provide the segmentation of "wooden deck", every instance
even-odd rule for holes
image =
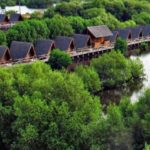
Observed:
[[[97,49],[93,49],[93,48],[86,49],[79,51],[72,51],[70,54],[71,57],[73,57],[87,54],[99,52],[102,52],[110,50],[114,48],[114,46],[110,46],[112,47],[105,47],[101,48],[103,47]]]
[[[91,48],[84,49],[80,50],[75,50],[69,53],[71,57],[73,57],[89,54],[99,52],[103,52],[108,51],[114,49],[114,44],[112,44],[108,47],[105,47],[103,46],[97,49]],[[128,41],[128,46],[130,46],[146,42],[150,42],[150,37],[146,37],[148,38],[143,38],[134,40]]]
[[[90,48],[83,49],[77,50],[75,50],[71,52],[69,52],[70,56],[70,57],[75,58],[75,57],[79,58],[78,57],[80,58],[80,56],[83,57],[81,56],[86,56],[90,57],[88,56],[93,55],[97,54],[95,55],[99,54],[98,55],[105,52],[109,52],[109,51],[114,49],[114,43],[110,43],[112,44],[108,47],[101,46],[100,48],[95,49],[90,47]],[[27,62],[20,61],[14,62],[10,61],[9,63],[4,64],[0,64],[0,66],[2,66],[9,67],[14,65],[15,64],[26,63],[30,64],[40,59],[36,58],[32,58],[34,59],[31,59]],[[150,42],[150,37],[145,38],[139,39],[138,39],[130,41],[128,41],[128,47],[132,46],[133,45],[137,45],[141,43],[148,42]],[[42,59],[43,62],[47,62],[49,58],[48,56],[46,59]]]

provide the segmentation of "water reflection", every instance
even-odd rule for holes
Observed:
[[[99,95],[101,99],[101,101],[103,105],[107,105],[111,102],[117,103],[118,104],[123,97],[133,97],[133,94],[138,93],[139,93],[139,92],[144,85],[143,86],[143,81],[141,81],[137,80],[139,81],[134,81],[134,84],[133,82],[129,83],[126,87],[122,87],[117,89],[112,89],[106,90],[100,93]],[[135,96],[135,102],[138,98],[138,96]]]
[[[140,81],[140,80],[133,82],[128,84],[128,86],[117,89],[113,89],[107,90],[104,91],[99,94],[100,98],[101,98],[102,104],[108,105],[111,102],[119,103],[119,102],[122,98],[126,96],[130,97],[132,102],[134,103],[134,102],[138,101],[139,97],[143,94],[145,89],[149,87],[150,87],[150,53],[146,53],[148,54],[143,54],[136,56],[131,56],[131,59],[134,59],[139,58],[142,62],[144,66],[144,69],[145,79]]]
[[[133,56],[130,58],[134,59],[139,58],[142,62],[144,66],[145,81],[144,79],[143,84],[143,85],[141,89],[135,92],[133,92],[131,98],[132,102],[134,102],[142,95],[146,88],[150,87],[150,53],[146,53],[148,54],[143,54],[139,56]]]

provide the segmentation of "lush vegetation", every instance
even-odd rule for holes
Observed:
[[[86,89],[90,91],[91,93],[95,93],[100,91],[102,87],[101,86],[101,81],[98,75],[98,74],[94,68],[86,66],[84,66],[80,65],[82,66],[78,66],[75,71],[76,73],[83,81]]]
[[[54,7],[48,7],[43,16],[39,13],[36,12],[31,15],[31,20],[25,21],[14,26],[9,30],[7,31],[6,36],[8,44],[9,46],[12,40],[29,41],[34,42],[38,38],[54,38],[59,35],[66,36],[70,36],[75,33],[83,33],[87,26],[100,25],[104,24],[108,26],[112,30],[118,28],[132,27],[132,26],[150,24],[149,12],[150,14],[150,5],[148,0],[143,2],[137,0],[133,0],[129,2],[124,0],[115,1],[105,0],[100,1],[98,0],[88,0],[90,1],[79,0],[76,1],[72,0],[58,1],[60,2]],[[53,3],[52,0],[46,1],[34,0],[30,1],[24,0],[20,3],[25,4],[32,3],[38,7],[38,5],[42,6],[41,3],[45,5],[45,1],[47,3],[46,6],[49,6],[49,4]],[[116,47],[123,51],[127,47],[120,48],[121,44]],[[146,49],[143,44],[140,49]],[[4,0],[0,3],[6,3]],[[11,0],[7,2],[11,4]]]
[[[120,52],[124,54],[126,53],[128,48],[127,41],[123,39],[119,38],[117,38],[114,48],[114,49],[118,51],[118,50],[122,51]]]
[[[65,69],[70,65],[72,64],[72,60],[70,56],[65,52],[59,50],[59,49],[55,49],[51,52],[49,60],[48,61],[48,62],[51,66],[52,69],[56,69],[59,70],[65,68]]]
[[[7,5],[15,5],[20,3],[22,5],[26,5],[30,7],[40,8],[45,7],[51,7],[54,9],[55,13],[58,13],[64,16],[80,16],[87,19],[90,18],[91,20],[91,18],[95,19],[95,23],[99,22],[99,25],[101,21],[101,23],[106,24],[112,28],[117,27],[115,26],[119,27],[132,26],[136,24],[146,24],[150,23],[150,19],[149,15],[150,9],[150,5],[149,0],[140,0],[142,1],[136,0],[129,0],[131,1],[123,0],[19,0],[0,0],[0,4],[3,8]],[[57,6],[56,7],[52,7],[52,3],[56,3],[59,2]]]
[[[0,149],[10,149],[15,150],[19,149],[32,150],[40,149],[49,150],[74,150],[100,150],[98,149],[106,150],[110,149],[115,150],[123,149],[128,150],[149,150],[150,148],[150,100],[150,89],[146,90],[136,103],[132,104],[129,98],[123,98],[118,105],[111,103],[104,109],[100,99],[95,94],[104,89],[125,86],[129,82],[143,77],[143,64],[138,60],[131,60],[124,57],[122,53],[126,52],[126,42],[121,39],[118,39],[113,52],[104,55],[98,58],[93,59],[90,66],[78,66],[74,72],[68,72],[62,68],[68,67],[72,62],[70,57],[64,52],[57,50],[52,51],[48,64],[40,62],[36,62],[32,64],[22,65],[17,65],[10,68],[0,68]],[[31,14],[33,19],[24,21],[14,26],[6,32],[0,32],[0,45],[10,44],[12,40],[35,42],[36,39],[49,38],[54,38],[59,35],[64,35],[68,36],[74,33],[82,33],[87,26],[104,24],[108,25],[111,29],[120,28],[124,28],[128,26],[134,26],[138,24],[146,24],[150,23],[150,5],[148,0],[133,0],[129,1],[125,0],[90,0],[82,1],[66,0],[54,7],[48,8],[43,17],[38,17],[39,14]],[[48,6],[57,1],[47,0],[21,0],[21,4],[25,4],[31,7],[43,7]],[[15,0],[1,0],[0,4],[3,8],[6,4],[13,5],[19,2]],[[143,51],[147,49],[147,46],[144,42],[140,47]]]
[[[38,39],[47,38],[49,37],[49,31],[47,26],[45,22],[42,22],[38,20],[31,20],[23,22],[22,22],[14,26],[10,29],[8,31],[6,34],[8,45],[10,45],[12,40],[19,41],[26,41],[33,42]]]
[[[113,51],[113,52],[106,54],[98,58],[93,59],[91,63],[91,64],[96,70],[99,75],[99,76],[102,81],[103,86],[108,88],[116,86],[121,86],[131,80],[135,78],[139,78],[142,77],[143,71],[143,67],[139,60],[133,60],[127,59],[118,51]]]
[[[0,45],[6,45],[7,43],[7,41],[6,36],[4,32],[0,30]]]
[[[51,70],[50,66],[41,62],[34,62],[36,63],[25,65],[17,65],[11,68],[0,68],[0,116],[0,149],[43,149],[47,150],[54,149],[81,149],[85,150],[90,149],[136,149],[143,149],[146,144],[145,149],[148,149],[148,145],[150,137],[149,130],[149,113],[150,105],[149,100],[150,94],[150,90],[147,90],[143,96],[138,100],[140,101],[132,105],[128,98],[122,100],[118,106],[114,104],[110,104],[105,111],[104,111],[102,106],[98,97],[91,95],[101,89],[103,85],[103,78],[99,78],[97,67],[93,65],[96,69],[90,67],[79,66],[74,73],[69,73],[64,70],[63,71]],[[127,76],[132,76],[126,65],[127,65],[121,53],[118,52],[102,55],[103,60],[107,57],[111,62],[114,58],[114,62],[118,60],[116,56],[120,56],[120,63],[124,65],[125,69],[124,71],[128,70]],[[117,72],[119,77],[122,71],[112,66],[109,65],[109,69]],[[100,62],[98,66],[104,66]],[[106,66],[106,71],[108,71]]]

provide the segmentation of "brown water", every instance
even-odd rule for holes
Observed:
[[[124,97],[130,97],[130,98],[133,103],[137,101],[138,101],[139,97],[142,95],[146,88],[150,87],[150,53],[147,54],[142,54],[138,56],[131,56],[131,59],[134,59],[139,58],[142,62],[144,66],[144,69],[145,79],[140,81],[140,80],[137,81],[133,83],[130,83],[127,87],[123,87],[118,89],[114,89],[103,91],[101,94],[100,92],[100,96],[102,103],[107,105],[110,102],[120,103],[118,102]]]

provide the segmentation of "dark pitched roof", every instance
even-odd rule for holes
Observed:
[[[127,29],[120,29],[114,30],[118,32],[120,38],[127,40],[129,35],[131,32],[131,30],[126,28]],[[132,35],[131,34],[131,36],[132,36]]]
[[[118,31],[112,31],[113,36],[106,37],[106,40],[108,40],[112,42],[115,42],[117,38],[118,34],[119,35]]]
[[[24,42],[14,41],[11,43],[10,49],[10,53],[12,60],[24,59],[28,53],[31,48],[33,48],[33,44],[28,42]]]
[[[73,39],[74,37],[75,46],[77,49],[82,48],[88,47],[88,42],[90,41],[91,43],[91,39],[89,35],[81,34],[74,34]]]
[[[35,44],[35,49],[37,56],[46,55],[50,52],[49,51],[53,48],[53,45],[55,48],[55,45],[53,40],[49,40],[43,39],[45,40],[37,40]]]
[[[150,34],[150,25],[144,25],[146,26],[142,26],[143,30],[143,36],[149,36]]]
[[[132,35],[132,39],[135,39],[140,37],[140,33],[142,32],[143,34],[143,27],[141,26],[138,26],[134,27],[125,28],[130,30]]]
[[[104,25],[99,25],[101,26],[95,26],[87,27],[87,29],[95,38],[104,37],[112,36],[112,33],[108,27]]]
[[[57,48],[61,50],[64,50],[65,51],[69,49],[72,43],[74,46],[74,39],[70,37],[62,36],[58,36],[60,37],[56,37],[55,42],[56,49]]]
[[[18,21],[22,21],[23,19],[21,14],[12,14],[10,17],[10,22],[13,23]]]
[[[7,50],[9,51],[8,47],[4,46],[0,46],[0,59],[2,59]]]
[[[6,21],[8,22],[9,21],[8,16],[4,14],[0,14],[0,23],[2,23]]]

